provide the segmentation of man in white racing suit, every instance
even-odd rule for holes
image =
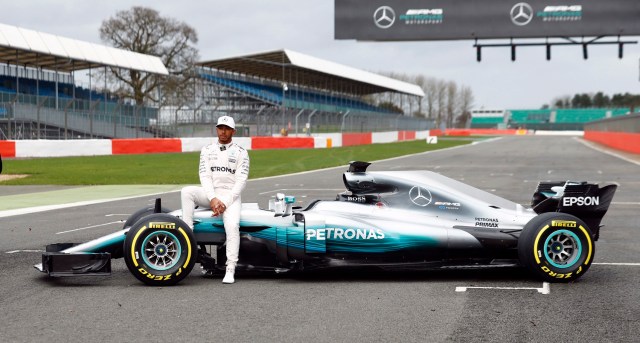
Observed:
[[[231,141],[235,130],[235,123],[233,118],[228,116],[221,116],[217,122],[216,129],[218,138],[217,142],[204,147],[201,151],[199,167],[199,175],[201,186],[186,186],[181,191],[181,202],[184,221],[193,229],[193,218],[195,206],[210,207],[214,216],[222,215],[226,236],[226,272],[222,283],[229,284],[235,282],[234,275],[238,259],[240,239],[239,226],[241,207],[241,193],[245,186],[249,173],[249,160],[248,151]]]

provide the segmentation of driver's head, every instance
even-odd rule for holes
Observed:
[[[218,139],[220,144],[226,144],[230,143],[235,132],[235,122],[233,118],[229,116],[223,116],[218,118],[216,128]]]

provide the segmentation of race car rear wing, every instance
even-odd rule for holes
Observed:
[[[559,181],[552,182],[540,182],[533,196],[531,204],[534,211],[538,214],[548,212],[559,212],[571,214],[583,220],[589,227],[594,234],[595,241],[599,238],[600,224],[610,205],[618,185],[608,185],[601,187],[597,184],[585,182]]]

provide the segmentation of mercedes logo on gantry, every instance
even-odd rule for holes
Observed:
[[[386,29],[392,26],[395,21],[395,12],[391,7],[387,6],[380,6],[374,13],[373,17],[375,25],[382,29]]]
[[[514,24],[519,26],[523,26],[528,24],[533,18],[533,9],[528,3],[522,2],[513,6],[510,12],[511,19]]]

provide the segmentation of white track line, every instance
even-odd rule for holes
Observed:
[[[489,142],[496,141],[502,139],[502,137],[497,137],[478,141],[474,141],[469,144],[460,145],[441,149],[433,150],[426,151],[417,153],[398,156],[385,159],[367,161],[367,162],[376,163],[391,161],[414,156],[432,154],[432,153],[443,152],[467,147],[471,147],[477,144],[481,144]],[[248,182],[272,179],[293,176],[308,174],[317,172],[334,170],[339,169],[347,170],[348,166],[344,165],[340,166],[330,167],[319,169],[312,170],[293,173],[280,175],[270,176],[248,180]]]
[[[45,252],[42,250],[14,250],[12,251],[7,251],[6,254],[10,254],[26,252],[28,253],[35,252]]]
[[[543,282],[543,284],[541,288],[524,287],[456,287],[455,291],[458,292],[465,292],[469,289],[487,289],[508,290],[535,290],[539,293],[544,294],[550,294],[550,290],[549,283],[545,282]]]
[[[0,218],[41,212],[46,211],[56,210],[68,208],[73,207],[91,205],[114,201],[127,200],[131,199],[164,194],[171,193],[179,192],[181,190],[173,190],[175,191],[158,192],[147,194],[113,198],[101,199],[69,203],[63,204],[47,205],[25,208],[14,209],[10,210],[0,211]]]
[[[604,265],[621,266],[640,266],[640,263],[611,263],[604,262],[600,263],[591,263],[594,265]]]
[[[178,190],[159,192],[148,194],[114,198],[102,199],[71,203],[40,206],[34,207],[0,211],[0,218],[27,214],[53,210],[63,209],[72,207],[98,204],[108,202],[124,200],[171,193],[179,192],[182,190],[178,189]],[[399,156],[391,158],[371,161],[369,162],[384,162],[409,157],[447,151],[471,146],[500,139],[503,137],[496,137],[496,138],[480,141],[476,141],[469,144],[462,145],[441,149],[428,151],[412,154]],[[324,171],[339,169],[343,169],[346,170],[347,166],[343,165],[339,166],[326,168],[288,174],[282,175],[271,176],[247,180],[247,182],[252,182],[264,180],[280,178],[297,175],[301,175]]]
[[[84,230],[97,227],[109,225],[123,222],[124,221],[120,220],[118,221],[117,221],[101,224],[84,227],[70,230],[59,232],[55,233],[57,234],[61,234],[78,231]]]
[[[640,202],[613,202],[610,204],[619,205],[640,205]]]
[[[585,145],[586,146],[592,149],[618,158],[623,160],[640,166],[640,162],[637,161],[626,157],[620,154],[616,153],[612,151],[606,150],[597,146],[593,143],[587,141],[582,138],[578,137],[573,137],[573,139],[578,141]]]

